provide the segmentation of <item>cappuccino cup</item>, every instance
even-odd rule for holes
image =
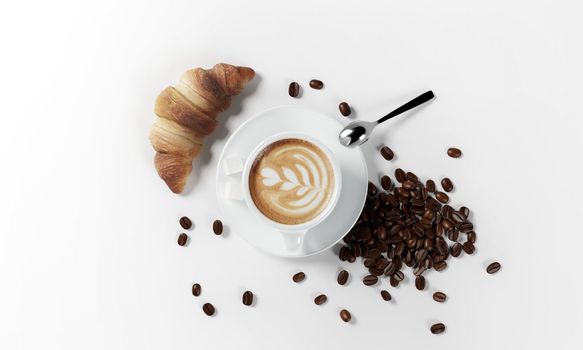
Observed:
[[[300,133],[284,132],[270,137],[260,142],[247,158],[244,164],[242,176],[242,189],[244,201],[252,213],[279,232],[288,250],[298,250],[302,247],[306,233],[325,219],[333,210],[337,203],[341,187],[341,174],[338,164],[330,150],[316,138]]]

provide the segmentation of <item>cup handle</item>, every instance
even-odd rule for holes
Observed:
[[[306,229],[302,231],[281,231],[282,238],[284,242],[285,246],[288,251],[296,251],[302,248],[304,242],[304,238],[306,233]]]

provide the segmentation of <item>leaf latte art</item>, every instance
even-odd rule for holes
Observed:
[[[294,225],[306,222],[318,216],[329,205],[334,189],[334,172],[329,159],[321,149],[312,143],[301,139],[289,138],[277,141],[265,147],[256,157],[251,167],[249,178],[249,187],[252,199],[256,206],[264,215],[272,220],[283,224]]]

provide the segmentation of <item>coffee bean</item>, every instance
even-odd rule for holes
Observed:
[[[291,97],[296,97],[299,95],[300,89],[300,85],[296,82],[292,82],[289,84],[288,93]]]
[[[442,188],[447,192],[451,192],[452,191],[454,186],[453,185],[452,181],[449,178],[445,177],[447,178],[443,178],[441,181]]]
[[[374,275],[368,275],[363,278],[363,283],[368,286],[370,286],[375,285],[378,281],[378,277]]]
[[[376,194],[378,191],[377,187],[371,182],[369,180],[368,185],[368,194],[372,196]]]
[[[340,312],[340,316],[343,321],[345,322],[349,322],[351,319],[351,315],[349,311],[345,309],[342,309]]]
[[[449,156],[453,158],[458,158],[462,155],[462,151],[461,150],[457,148],[452,147],[447,150],[448,157]]]
[[[462,247],[465,253],[472,255],[475,251],[475,247],[471,242],[467,241],[468,242],[463,243]]]
[[[339,254],[339,258],[341,261],[345,261],[347,260],[349,255],[349,251],[347,247],[344,246],[340,248]]]
[[[469,208],[465,207],[466,206],[462,206],[459,211],[464,214],[465,217],[468,218],[470,213],[470,212]]]
[[[435,292],[433,295],[433,300],[435,300],[437,302],[441,303],[445,302],[447,297],[445,293],[441,292]]]
[[[449,201],[449,197],[446,193],[438,191],[437,193],[436,191],[435,197],[438,201],[442,203],[446,203]]]
[[[394,157],[394,152],[387,146],[383,146],[380,150],[380,152],[384,159],[389,161],[393,159]]]
[[[476,242],[477,237],[475,232],[473,231],[471,231],[467,233],[467,240],[473,244]]]
[[[215,309],[213,305],[209,303],[205,303],[202,308],[204,313],[208,316],[210,316],[214,315],[215,311]]]
[[[445,325],[442,323],[435,323],[437,324],[433,324],[430,328],[431,333],[434,334],[439,334],[444,332],[445,330]]]
[[[340,271],[337,277],[337,281],[339,285],[345,285],[349,277],[349,273],[347,271],[343,270],[341,271]]]
[[[449,230],[453,228],[454,226],[454,225],[450,220],[446,218],[447,219],[443,219],[441,223],[444,228],[444,229]]]
[[[453,211],[451,214],[452,219],[458,224],[465,222],[466,218],[464,214],[462,212],[458,211]]]
[[[320,294],[322,295],[318,295],[314,300],[314,301],[316,305],[320,305],[324,304],[327,300],[327,296],[324,294]]]
[[[406,176],[407,179],[416,183],[418,181],[418,177],[413,173],[412,172],[408,172],[407,171]]]
[[[391,185],[391,180],[389,176],[385,175],[381,177],[381,187],[386,191],[388,191],[390,189]]]
[[[292,278],[292,280],[296,283],[298,283],[304,280],[306,276],[305,277],[305,273],[301,272],[297,272],[299,273],[294,274]]]
[[[459,227],[460,232],[467,233],[473,230],[473,224],[470,222],[463,222]]]
[[[192,285],[192,292],[193,296],[199,296],[201,293],[201,288],[200,284],[196,283]]]
[[[315,79],[311,79],[309,83],[310,87],[314,89],[318,89],[318,90],[323,88],[323,82],[319,80]]]
[[[380,294],[381,294],[382,299],[386,301],[390,301],[392,298],[390,293],[386,290],[382,290]]]
[[[493,274],[497,272],[501,269],[501,264],[497,262],[494,262],[488,265],[486,270],[488,274]]]
[[[213,231],[215,234],[216,235],[221,235],[223,232],[223,222],[222,224],[221,220],[215,220],[213,223]]]
[[[396,286],[397,288],[400,282],[396,279],[394,277],[394,275],[390,277],[389,281],[391,286],[396,288]]]
[[[188,235],[184,233],[181,233],[178,238],[177,242],[180,246],[184,246],[187,242],[188,238]]]
[[[434,193],[436,190],[436,186],[434,181],[430,179],[426,181],[426,187],[428,192]]]
[[[351,113],[351,108],[348,103],[344,102],[341,102],[339,105],[339,109],[342,115],[345,116],[349,116]]]
[[[444,261],[440,261],[433,264],[435,265],[433,266],[436,271],[442,271],[447,267],[447,263]]]
[[[404,171],[400,168],[397,168],[395,171],[395,177],[397,181],[401,183],[405,181],[406,179],[406,175]]]
[[[192,223],[190,219],[187,217],[185,216],[180,218],[179,223],[180,224],[182,228],[187,230],[191,228],[192,227]]]
[[[393,276],[396,280],[400,282],[403,281],[404,277],[404,273],[403,272],[399,270],[398,272],[397,270]]]
[[[462,245],[460,243],[456,242],[452,247],[451,245],[450,252],[453,257],[458,257],[461,253],[462,249]]]
[[[250,306],[253,302],[254,295],[253,294],[251,291],[245,291],[242,297],[242,303],[247,306]]]
[[[415,285],[417,289],[421,291],[425,289],[426,282],[424,276],[420,275],[421,276],[417,276],[415,280]]]

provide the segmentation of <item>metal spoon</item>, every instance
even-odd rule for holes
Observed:
[[[414,108],[434,98],[434,95],[432,91],[428,91],[399,107],[385,116],[374,122],[362,121],[355,121],[346,126],[339,134],[339,140],[342,145],[349,147],[353,147],[357,145],[360,145],[367,141],[375,126],[404,112]]]

